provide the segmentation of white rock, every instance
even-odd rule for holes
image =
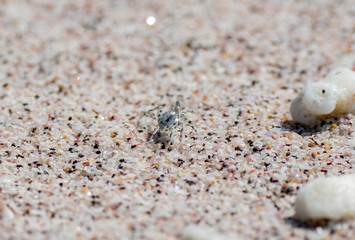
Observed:
[[[184,240],[220,240],[235,239],[239,239],[237,238],[232,238],[225,236],[224,236],[219,233],[214,229],[209,227],[203,227],[195,225],[190,225],[183,230],[182,237],[181,239]]]
[[[329,115],[355,112],[355,72],[343,67],[338,67],[330,72],[322,81],[310,83],[303,90],[292,103],[290,108],[291,114],[295,121],[307,125],[314,125],[319,117]]]
[[[355,217],[355,174],[349,175],[316,179],[306,184],[299,192],[295,204],[296,218],[303,220],[312,220],[323,219],[338,220],[348,218]]]
[[[5,221],[9,221],[15,218],[15,214],[7,207],[4,206],[1,213],[1,219]]]

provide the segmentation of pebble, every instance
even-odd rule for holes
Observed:
[[[290,108],[291,114],[295,121],[307,125],[314,125],[317,121],[318,117],[325,115],[351,113],[355,111],[355,72],[343,67],[338,67],[330,72],[322,81],[315,82],[307,84],[305,88],[293,101]]]
[[[337,220],[348,218],[355,217],[355,174],[349,175],[339,176],[324,178],[318,178],[306,184],[299,192],[295,204],[296,218],[303,220],[318,220],[322,219]]]

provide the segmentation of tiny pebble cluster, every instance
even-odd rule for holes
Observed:
[[[295,121],[299,122],[306,125],[313,125],[317,122],[317,118],[332,114],[355,113],[355,72],[343,67],[338,67],[330,72],[322,81],[311,83],[309,83],[303,91],[293,101],[290,108],[291,114]]]
[[[165,239],[201,238],[205,229],[221,239],[351,239],[355,234],[355,221],[351,219],[325,226],[300,225],[295,216],[295,201],[300,188],[316,178],[354,174],[355,138],[353,113],[341,114],[324,119],[311,128],[294,122],[289,110],[291,102],[300,92],[308,79],[322,79],[338,64],[355,71],[355,44],[354,40],[355,6],[352,0],[278,1],[221,0],[217,1],[183,0],[179,1],[87,0],[63,0],[59,1],[37,0],[0,0],[0,239]],[[182,107],[197,112],[188,116],[198,133],[187,127],[183,142],[176,140],[169,149],[159,142],[148,142],[157,124],[156,118],[140,118],[142,113],[159,106],[166,113],[178,99]],[[177,130],[173,139],[180,139]]]

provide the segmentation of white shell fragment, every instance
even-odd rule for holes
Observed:
[[[321,219],[338,220],[348,218],[355,217],[355,174],[349,175],[325,178],[319,178],[306,184],[299,192],[295,204],[296,218],[303,220],[316,220]]]
[[[315,82],[307,84],[305,88],[292,103],[290,108],[291,114],[294,120],[305,125],[314,125],[316,122],[318,117],[326,115],[349,113],[355,112],[355,72],[345,67],[338,67],[330,72],[322,81]]]

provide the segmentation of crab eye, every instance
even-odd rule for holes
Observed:
[[[169,126],[174,123],[175,119],[175,116],[171,115],[171,116],[161,119],[161,121],[159,121],[161,125],[165,126]]]
[[[174,116],[170,116],[167,120],[166,122],[169,123],[167,122],[172,122],[174,118]]]

